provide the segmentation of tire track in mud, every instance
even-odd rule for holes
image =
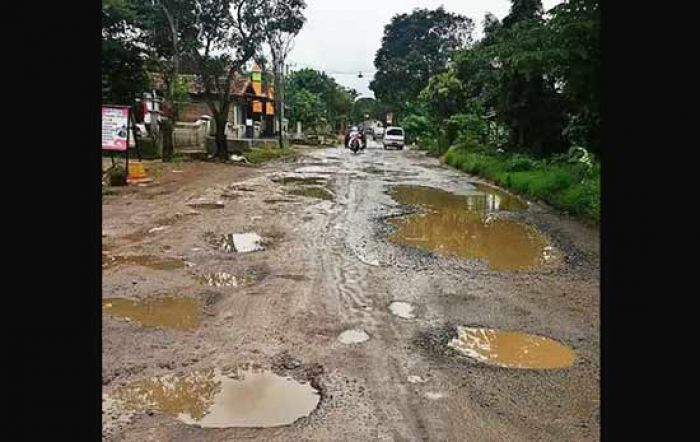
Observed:
[[[322,297],[331,297],[338,300],[338,315],[340,320],[355,327],[363,328],[370,332],[375,331],[379,323],[372,314],[373,304],[368,266],[359,261],[352,253],[345,242],[351,221],[349,213],[355,205],[356,189],[349,185],[350,177],[346,175],[338,175],[334,178],[336,201],[323,225],[306,228],[305,234],[309,240],[306,247],[316,259],[323,282],[320,287]]]
[[[408,374],[399,361],[408,357],[401,345],[403,334],[400,329],[405,325],[391,321],[385,307],[388,302],[389,292],[384,269],[363,261],[356,247],[365,240],[372,241],[372,235],[357,235],[359,229],[374,229],[367,210],[372,207],[372,185],[377,184],[369,180],[353,180],[353,173],[337,174],[332,180],[336,197],[336,201],[322,224],[307,228],[305,234],[308,238],[307,249],[316,257],[322,282],[318,287],[320,299],[331,297],[337,300],[338,317],[353,328],[362,328],[370,334],[372,339],[355,357],[357,366],[373,367],[371,371],[363,374],[368,386],[368,399],[373,415],[385,423],[384,430],[394,440],[412,440],[416,436],[421,440],[430,440],[419,397],[413,387],[404,384]],[[397,386],[392,400],[388,401],[382,387],[388,383]],[[367,163],[353,160],[361,158],[352,156],[347,165],[349,172]]]

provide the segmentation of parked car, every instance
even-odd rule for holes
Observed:
[[[383,139],[383,148],[386,149],[390,147],[394,147],[399,149],[403,149],[405,144],[405,135],[404,130],[400,127],[390,126],[386,128]]]

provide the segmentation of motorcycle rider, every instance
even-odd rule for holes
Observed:
[[[352,126],[345,136],[345,147],[348,148],[349,146],[349,142],[351,138],[351,136],[355,135],[359,136],[360,139],[362,143],[362,149],[366,148],[366,139],[364,134],[363,131],[359,130],[357,126]]]

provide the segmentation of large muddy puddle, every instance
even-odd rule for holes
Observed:
[[[103,298],[102,303],[103,312],[115,318],[135,322],[142,326],[151,327],[160,327],[181,330],[192,330],[198,327],[200,320],[200,305],[196,299],[181,297],[159,297],[139,301],[122,298]]]
[[[302,383],[288,377],[281,376],[269,371],[257,369],[233,370],[205,369],[182,375],[168,375],[136,382],[119,388],[115,391],[114,397],[123,403],[124,407],[133,411],[155,410],[174,417],[187,424],[210,428],[245,427],[273,427],[291,424],[298,419],[309,415],[317,406],[320,400],[320,393],[308,383]]]
[[[554,340],[540,336],[511,331],[503,331],[480,328],[458,327],[458,337],[452,340],[448,345],[457,351],[480,362],[501,367],[529,369],[552,369],[569,367],[574,363],[575,355],[572,349]]]
[[[388,223],[397,227],[397,231],[390,235],[389,239],[396,243],[438,253],[470,259],[481,259],[486,261],[489,268],[493,270],[507,270],[514,271],[531,269],[545,264],[553,258],[553,249],[539,232],[531,226],[515,221],[488,217],[490,212],[501,211],[521,210],[526,207],[522,201],[510,196],[499,196],[495,193],[467,195],[458,195],[438,189],[419,186],[395,186],[389,194],[400,204],[421,206],[423,211],[407,216],[390,219]]]
[[[459,195],[436,188],[424,186],[401,185],[393,187],[390,192],[391,196],[399,203],[407,205],[416,205],[430,207],[436,209],[452,208],[469,211],[480,212],[513,211],[519,211],[527,208],[527,204],[522,200],[498,189],[481,183],[471,183],[475,188],[474,192],[464,195]]]

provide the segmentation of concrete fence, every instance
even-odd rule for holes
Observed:
[[[209,131],[209,122],[204,120],[200,120],[193,123],[181,122],[177,122],[174,129],[173,138],[173,143],[175,151],[182,150],[198,150],[205,151],[205,146],[206,138]]]

